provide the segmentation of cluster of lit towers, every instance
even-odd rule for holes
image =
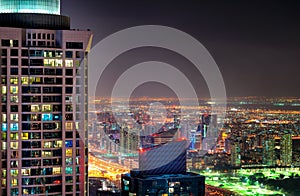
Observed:
[[[87,165],[87,100],[87,54],[90,50],[92,35],[90,31],[80,31],[70,30],[70,22],[69,17],[60,15],[60,0],[0,0],[0,25],[1,101],[1,135],[0,152],[1,160],[0,164],[1,174],[0,195],[57,195],[76,196],[87,195],[88,186]]]
[[[261,159],[260,161],[261,165],[266,166],[272,167],[279,166],[292,166],[292,158],[293,152],[292,148],[293,142],[292,138],[293,138],[292,134],[288,131],[283,131],[283,133],[279,136],[273,134],[267,133],[261,136],[261,140],[256,141],[262,143],[257,145],[256,153],[248,156],[254,159]],[[242,164],[242,155],[245,156],[244,154],[247,150],[245,144],[242,142],[237,142],[233,141],[231,144],[231,166],[236,167],[240,167]]]

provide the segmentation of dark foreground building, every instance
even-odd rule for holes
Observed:
[[[131,196],[135,195],[140,196],[173,196],[177,195],[184,196],[205,196],[205,177],[198,174],[186,172],[186,149],[188,145],[187,141],[182,139],[176,140],[171,142],[157,145],[152,147],[140,150],[139,155],[139,169],[132,170],[127,174],[123,174],[121,180],[122,196]]]

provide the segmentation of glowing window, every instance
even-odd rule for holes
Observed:
[[[42,151],[42,156],[45,157],[52,157],[53,155],[52,151]]]
[[[59,167],[53,167],[53,175],[61,174],[61,168]]]
[[[10,80],[11,85],[12,84],[16,84],[17,86],[18,82],[18,78],[16,77],[11,77]]]
[[[62,57],[63,53],[62,51],[55,51],[55,57]]]
[[[72,149],[66,149],[66,156],[72,156]]]
[[[62,67],[62,60],[60,59],[56,59],[55,62],[55,66],[58,67]]]
[[[6,132],[2,132],[2,140],[6,140],[7,138],[7,133]]]
[[[52,110],[52,105],[42,105],[42,111],[45,112],[51,112]]]
[[[10,120],[13,121],[18,121],[18,114],[10,114]]]
[[[73,67],[73,60],[65,60],[65,66],[68,67]]]
[[[18,96],[11,96],[10,99],[11,102],[14,103],[18,103]]]
[[[41,78],[39,77],[30,77],[30,84],[40,84],[41,82]]]
[[[16,150],[18,149],[18,142],[10,142],[10,148]]]
[[[52,121],[53,119],[53,115],[49,113],[45,114],[42,114],[42,121]]]
[[[11,185],[14,186],[18,186],[18,180],[16,179],[12,179],[11,181]],[[16,174],[15,176],[17,176]]]
[[[29,139],[28,135],[29,136],[28,132],[23,132],[22,135],[22,140],[28,140]]]
[[[27,176],[29,176],[31,172],[31,169],[22,169],[21,171],[22,175]]]
[[[79,61],[81,60],[77,60],[75,61],[76,67],[80,67],[81,62]]]
[[[46,142],[44,142],[44,148],[52,148],[53,147],[52,144],[54,144],[50,141]]]
[[[10,130],[13,131],[18,131],[18,123],[10,123]]]
[[[55,60],[53,59],[44,59],[44,66],[50,66],[54,67],[55,65]]]
[[[4,142],[3,140],[2,145],[2,150],[6,150],[7,148],[7,142]]]
[[[54,147],[57,148],[61,148],[62,146],[62,141],[59,140],[54,142]]]
[[[7,123],[2,123],[2,131],[7,131]]]
[[[6,94],[7,92],[7,87],[6,86],[2,86],[2,94]]]
[[[31,105],[31,112],[39,112],[40,110],[40,106],[38,105]]]
[[[6,186],[6,179],[2,179],[1,182],[2,185],[5,186]]]
[[[66,158],[66,164],[68,165],[72,165],[73,160],[72,162],[72,160],[74,159],[70,158]]]
[[[72,167],[66,167],[65,172],[66,170],[66,174],[72,174],[73,172],[73,171]]]
[[[67,96],[65,97],[66,103],[72,103],[72,96]]]
[[[6,114],[2,114],[2,122],[6,122],[7,120],[7,115]]]
[[[66,122],[65,125],[65,129],[68,130],[72,130],[73,128],[73,123],[71,122]]]
[[[2,171],[2,177],[6,178],[6,169],[5,169],[3,170]]]
[[[18,86],[11,86],[10,89],[10,93],[15,94],[19,93],[18,92]]]
[[[10,136],[11,140],[18,140],[19,138],[18,133],[11,133]]]
[[[65,146],[68,147],[73,147],[73,141],[71,140],[66,140],[65,142]]]
[[[27,77],[21,77],[21,83],[24,84],[28,84],[29,82],[29,78]]]
[[[10,169],[10,175],[14,176],[12,177],[17,177],[19,173],[20,172],[16,169],[12,169],[11,171]]]

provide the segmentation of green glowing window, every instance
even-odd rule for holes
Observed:
[[[67,174],[72,174],[73,172],[73,171],[72,167],[66,167],[66,171],[65,169],[66,173]]]

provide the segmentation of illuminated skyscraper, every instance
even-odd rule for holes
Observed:
[[[264,165],[271,166],[275,166],[276,162],[275,149],[275,138],[272,136],[266,136],[263,141],[263,154],[262,161]]]
[[[56,0],[0,0],[0,30],[1,96],[1,152],[1,188],[0,195],[60,195],[73,196],[78,195],[83,196],[87,194],[88,181],[87,169],[87,56],[91,45],[92,35],[90,31],[78,31],[70,30],[69,17],[60,15],[60,2]]]
[[[238,142],[235,142],[231,144],[231,166],[236,167],[240,167],[241,165],[241,154],[240,150],[241,152],[240,146]]]
[[[280,142],[280,161],[282,166],[290,166],[292,163],[292,134],[290,133],[285,132],[282,136]]]

